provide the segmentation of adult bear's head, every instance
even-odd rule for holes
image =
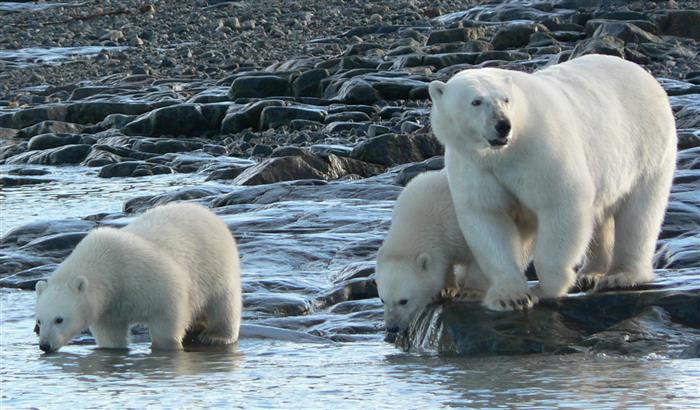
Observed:
[[[512,77],[508,71],[497,69],[475,69],[462,71],[445,83],[437,81],[430,82],[429,91],[433,104],[431,116],[432,127],[436,137],[446,146],[461,152],[484,148],[499,149],[509,143],[513,136],[512,127],[514,107],[514,90]]]

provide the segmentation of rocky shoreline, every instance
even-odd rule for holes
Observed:
[[[242,250],[304,260],[291,270],[323,260],[326,286],[257,279],[245,288],[248,317],[263,324],[290,328],[341,341],[381,337],[381,310],[372,276],[374,254],[385,231],[390,205],[405,184],[419,172],[442,168],[442,148],[430,131],[427,86],[433,79],[445,79],[464,68],[497,66],[526,72],[588,53],[614,54],[641,64],[657,77],[671,98],[679,135],[678,168],[655,263],[660,273],[661,298],[684,300],[685,317],[640,290],[623,292],[621,298],[652,301],[611,323],[579,321],[576,337],[549,340],[545,352],[576,344],[600,332],[621,335],[630,330],[618,324],[653,311],[669,327],[694,335],[700,324],[686,317],[700,317],[700,14],[698,1],[638,2],[606,2],[604,6],[584,0],[524,3],[432,1],[353,2],[211,1],[194,2],[86,2],[66,4],[37,3],[23,10],[0,3],[0,14],[6,22],[0,41],[0,164],[6,171],[0,183],[7,196],[18,186],[53,183],[52,166],[81,166],[94,171],[97,178],[146,178],[164,174],[197,173],[218,184],[185,187],[163,194],[129,199],[120,213],[89,215],[80,220],[39,221],[2,233],[0,240],[0,286],[32,289],[36,281],[47,276],[89,230],[99,225],[122,226],[134,213],[175,200],[193,200],[212,207],[242,239]],[[428,311],[414,326],[412,339],[398,342],[403,349],[465,354],[531,353],[532,345],[512,343],[501,349],[464,347],[471,338],[455,317],[485,315],[478,307],[448,305]],[[317,254],[302,254],[291,245],[272,251],[275,241],[254,240],[273,231],[286,234],[344,232],[358,239],[337,249],[318,245]],[[266,206],[307,201],[341,202],[337,213],[264,215]],[[570,316],[564,323],[609,296],[577,296],[562,303]],[[547,305],[528,316],[529,327],[548,323],[559,308]],[[70,56],[70,50],[99,46],[101,51]],[[692,356],[692,344],[672,351]],[[617,352],[636,352],[619,347],[630,342],[620,337]],[[251,211],[257,220],[236,218]],[[502,338],[501,332],[487,333],[493,341]],[[47,61],[48,48],[58,57]],[[681,274],[682,284],[669,279]]]

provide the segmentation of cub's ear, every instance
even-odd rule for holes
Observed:
[[[422,253],[417,256],[417,264],[421,272],[426,272],[430,264],[431,259],[428,253]]]
[[[47,286],[47,282],[45,281],[38,281],[35,286],[37,297],[39,297],[43,291],[44,291]]]
[[[446,84],[443,82],[438,80],[434,80],[429,85],[429,94],[433,102],[438,102],[442,98]]]
[[[73,279],[72,284],[73,289],[78,293],[82,293],[86,291],[88,287],[88,279],[83,276],[78,276]]]

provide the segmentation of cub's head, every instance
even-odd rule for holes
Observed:
[[[380,249],[377,260],[376,277],[378,292],[384,306],[384,316],[387,333],[399,333],[405,331],[415,316],[434,300],[445,286],[445,275],[449,268],[446,261],[439,257],[424,252],[417,254],[393,254]]]
[[[437,138],[446,146],[461,151],[487,148],[498,149],[508,144],[512,138],[512,127],[514,98],[512,77],[502,70],[482,69],[461,71],[446,83],[439,81],[430,82],[429,93],[433,103],[431,115],[432,127]]]
[[[36,285],[37,300],[35,313],[36,319],[35,332],[39,335],[40,349],[47,353],[55,351],[69,342],[75,336],[88,327],[88,317],[91,312],[87,302],[88,280],[82,276],[78,276],[65,283],[48,283],[40,280]]]

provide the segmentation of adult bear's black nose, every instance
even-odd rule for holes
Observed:
[[[503,139],[507,136],[511,129],[511,124],[509,120],[505,119],[506,120],[499,120],[496,124],[495,128],[500,138]]]
[[[41,345],[40,343],[40,349],[45,352],[48,353],[51,351],[51,347],[50,344],[46,343],[42,343]]]

